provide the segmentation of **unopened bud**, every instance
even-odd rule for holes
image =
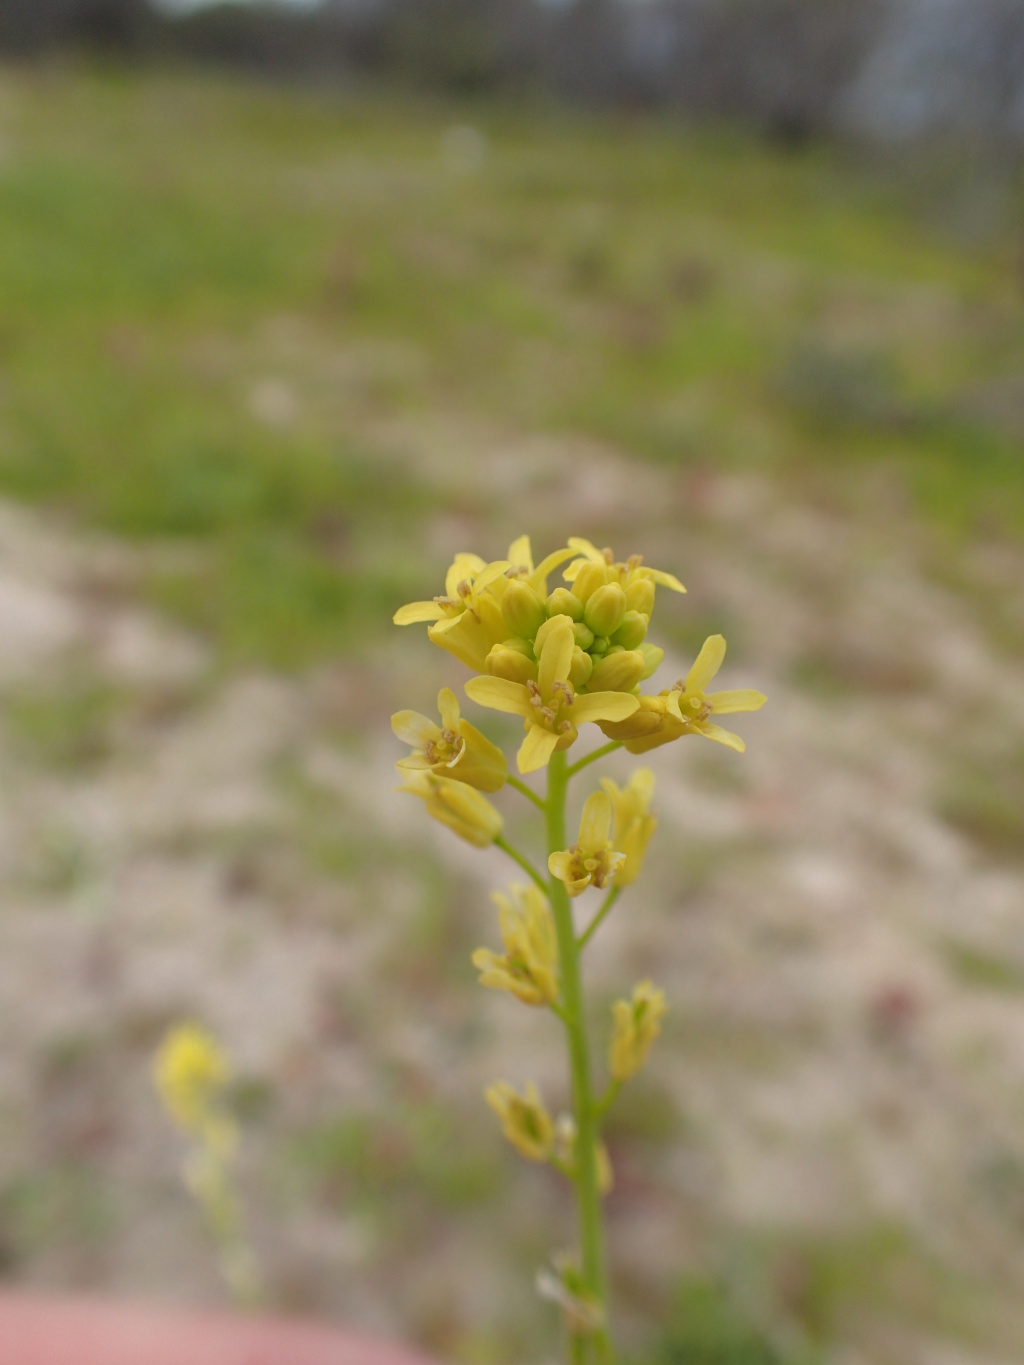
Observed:
[[[573,594],[579,601],[585,605],[592,594],[598,589],[606,584],[607,574],[607,565],[587,561],[580,569],[573,583]]]
[[[628,610],[621,624],[614,634],[614,642],[628,650],[637,649],[646,637],[649,620],[647,615],[634,610]]]
[[[592,675],[594,664],[591,656],[577,645],[574,649],[569,672],[569,679],[575,689],[579,689],[586,685]]]
[[[627,604],[630,611],[636,611],[649,617],[653,610],[655,598],[655,584],[648,578],[636,578],[626,590]]]
[[[549,596],[547,602],[548,613],[553,616],[560,614],[568,615],[573,621],[581,621],[583,616],[584,604],[572,591],[565,587],[558,587]]]
[[[598,587],[589,597],[585,605],[584,620],[597,636],[611,636],[623,622],[627,609],[625,593],[619,584],[613,583]]]
[[[515,635],[531,640],[547,617],[544,604],[536,592],[526,583],[520,580],[512,580],[504,592],[501,603],[501,613],[508,627]]]
[[[523,652],[506,644],[499,644],[492,647],[485,659],[485,669],[488,674],[515,682],[524,683],[537,678],[537,664]]]
[[[589,648],[589,652],[596,659],[603,656],[609,648],[609,641],[607,637],[601,636],[597,636],[593,641]]]
[[[649,643],[643,643],[638,648],[645,661],[644,671],[641,677],[641,682],[651,677],[660,665],[664,657],[664,649]]]
[[[574,623],[573,630],[576,643],[582,650],[588,650],[594,642],[595,637],[593,632],[589,629],[583,621]]]
[[[616,691],[629,692],[638,685],[642,677],[645,661],[640,651],[627,651],[621,650],[607,656],[595,665],[587,685],[590,692],[603,691]]]

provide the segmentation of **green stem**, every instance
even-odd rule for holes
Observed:
[[[557,934],[563,1005],[570,1059],[577,1140],[575,1176],[584,1285],[607,1313],[607,1293],[601,1205],[597,1173],[597,1116],[592,1086],[579,953],[567,889],[560,880],[552,876],[548,892]],[[566,848],[566,802],[569,774],[564,753],[556,752],[549,761],[546,812],[547,847],[550,854]],[[608,1332],[603,1328],[594,1338],[599,1360],[606,1360],[609,1354]]]
[[[568,768],[566,774],[567,778],[571,778],[590,764],[622,747],[622,741],[611,741],[584,757]]]
[[[518,791],[543,812],[546,808],[544,801],[523,782],[510,773],[508,776],[508,784]]]
[[[548,894],[548,884],[540,875],[526,856],[521,853],[502,836],[498,836],[494,841],[495,845],[501,849],[509,856],[525,871],[544,894]]]
[[[604,1118],[614,1102],[618,1094],[622,1087],[622,1081],[611,1080],[609,1084],[608,1088],[603,1096],[596,1106],[596,1111],[599,1122],[603,1121]]]
[[[606,897],[602,905],[587,928],[578,939],[578,948],[582,950],[613,907],[621,892],[621,888],[613,886]]]

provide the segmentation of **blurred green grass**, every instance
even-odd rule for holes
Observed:
[[[415,586],[418,526],[441,495],[409,471],[385,479],[369,431],[383,415],[437,413],[493,419],[516,430],[592,433],[636,456],[671,464],[755,465],[798,480],[826,468],[855,483],[875,460],[900,473],[920,509],[952,531],[1019,534],[1024,527],[1024,472],[1019,457],[1024,367],[1016,186],[1003,178],[984,229],[959,230],[956,209],[974,193],[971,175],[932,174],[926,159],[884,168],[834,148],[777,149],[730,129],[693,131],[628,117],[586,118],[546,110],[280,89],[190,74],[65,67],[5,71],[5,152],[0,168],[0,491],[65,508],[84,521],[132,538],[188,540],[198,558],[155,575],[151,590],[162,604],[210,634],[226,658],[295,667],[353,647]],[[474,169],[446,152],[445,131],[466,123],[479,131],[483,157]]]

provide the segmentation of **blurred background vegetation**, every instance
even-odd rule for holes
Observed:
[[[236,1101],[247,1122],[246,1201],[275,1302],[414,1337],[448,1360],[494,1365],[552,1354],[557,1330],[529,1286],[569,1213],[542,1173],[513,1166],[477,1096],[494,1073],[564,1085],[549,1034],[476,990],[468,952],[494,934],[485,890],[505,869],[438,840],[392,794],[389,713],[458,680],[415,632],[390,627],[396,605],[432,593],[455,549],[496,557],[524,529],[541,550],[576,532],[679,572],[691,593],[655,624],[680,672],[710,630],[727,634],[736,678],[772,694],[741,762],[676,746],[659,754],[663,833],[648,904],[625,909],[595,967],[598,1002],[646,971],[667,986],[674,1010],[660,1059],[610,1135],[619,1183],[610,1205],[624,1333],[636,1358],[662,1365],[782,1365],[826,1361],[943,1365],[1023,1360],[1024,779],[1024,321],[1019,149],[1024,130],[1024,19],[1013,3],[591,2],[552,6],[461,0],[156,11],[135,0],[4,0],[0,34],[0,621],[3,625],[0,845],[0,1267],[13,1281],[216,1300],[214,1261],[177,1183],[175,1141],[155,1111],[146,1069],[164,1027],[185,1014],[205,1018],[240,1059]]]

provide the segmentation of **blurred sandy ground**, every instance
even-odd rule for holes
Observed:
[[[1019,620],[1024,552],[1008,539],[958,543],[955,583],[936,571],[936,539],[883,461],[865,469],[857,488],[704,461],[655,465],[590,435],[533,434],[453,405],[397,414],[386,403],[330,409],[368,452],[374,482],[354,511],[368,543],[392,492],[410,484],[429,493],[404,545],[377,545],[366,572],[387,552],[423,567],[422,596],[433,594],[455,549],[496,557],[525,529],[541,553],[574,532],[680,574],[689,596],[658,602],[652,638],[668,634],[665,685],[685,671],[704,634],[722,628],[732,645],[722,684],[763,688],[770,705],[736,724],[749,743],[745,757],[693,740],[654,753],[660,826],[642,886],[625,898],[591,954],[594,1011],[645,974],[665,988],[673,1009],[647,1078],[622,1100],[609,1132],[617,1184],[608,1206],[621,1321],[632,1342],[649,1339],[680,1279],[720,1270],[781,1342],[816,1341],[845,1365],[983,1365],[1022,1359],[1024,1260],[1024,880],[1012,794],[1024,736],[1024,663],[993,635],[980,603],[995,598]],[[506,1153],[478,1094],[490,1078],[535,1079],[556,1104],[566,1082],[554,1023],[477,989],[468,954],[497,935],[487,889],[510,878],[501,856],[460,846],[394,790],[391,710],[430,707],[438,686],[461,684],[461,670],[414,629],[381,629],[362,651],[291,674],[220,663],[213,644],[147,605],[138,585],[181,548],[164,537],[129,541],[11,501],[0,508],[0,677],[7,700],[0,760],[0,1256],[10,1281],[214,1303],[222,1297],[213,1257],[178,1181],[179,1144],[155,1106],[148,1073],[165,1026],[185,1016],[206,1020],[237,1057],[246,1130],[243,1183],[253,1237],[276,1302],[412,1337],[454,1360],[544,1359],[555,1328],[531,1293],[534,1268],[568,1236],[570,1209],[556,1179]],[[248,390],[255,422],[282,431],[304,397],[266,358],[320,342],[299,317],[269,320],[261,369]],[[415,346],[336,341],[330,363],[371,392]],[[525,842],[540,833],[511,792],[501,802]]]

